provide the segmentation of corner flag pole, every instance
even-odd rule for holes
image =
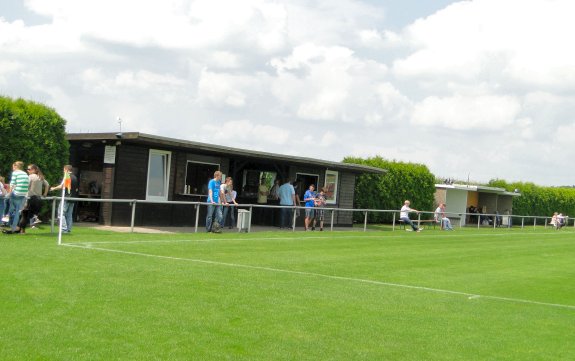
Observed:
[[[61,185],[62,187],[62,192],[59,213],[59,220],[60,220],[59,224],[58,241],[58,245],[61,245],[62,231],[63,218],[64,210],[64,201],[66,189],[68,189],[70,194],[71,184],[71,179],[69,174],[65,169],[63,180]]]
[[[65,195],[66,187],[62,186],[62,191],[60,204],[59,215],[59,225],[58,230],[59,228],[58,235],[58,245],[61,245],[62,231],[62,224],[64,209],[64,203],[63,205]],[[64,180],[62,185],[64,184]]]

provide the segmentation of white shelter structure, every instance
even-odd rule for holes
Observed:
[[[504,216],[512,214],[513,204],[513,198],[521,195],[519,193],[509,192],[502,188],[457,184],[436,184],[435,200],[436,204],[445,203],[447,207],[446,211],[451,219],[457,221],[463,217],[461,225],[471,222],[475,223],[477,218],[463,215],[468,213],[471,206],[477,208],[480,213],[494,215],[497,211],[502,217],[503,225],[508,225],[508,217]],[[459,213],[461,216],[454,215]]]

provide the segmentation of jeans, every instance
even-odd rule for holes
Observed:
[[[214,214],[215,211],[215,221],[222,225],[222,210],[220,205],[216,204],[211,204],[207,206],[206,227],[206,231],[211,233]]]
[[[227,207],[224,207],[223,212],[223,220],[221,224],[223,228],[224,227],[225,227],[227,220],[228,213],[230,213],[231,222],[230,224],[230,228],[234,226],[235,222],[235,206],[231,206],[231,205]]]
[[[280,227],[283,228],[292,228],[292,209],[288,208],[281,208],[280,219]]]
[[[404,224],[410,225],[414,231],[417,231],[418,229],[418,227],[414,225],[414,223],[407,217],[401,217],[400,220],[404,222]]]
[[[3,212],[0,214],[3,216],[5,216],[9,214],[10,203],[10,199],[8,196],[4,196],[2,199],[3,208]]]
[[[443,225],[443,229],[446,230],[453,230],[451,223],[449,218],[444,218],[442,219]]]
[[[64,201],[63,218],[61,221],[62,229],[63,232],[67,232],[67,233],[71,232],[73,223],[73,214],[74,210],[75,202],[69,201]],[[60,215],[62,203],[60,203],[58,210]]]
[[[10,200],[10,213],[14,215],[11,219],[10,226],[13,231],[15,230],[18,225],[20,217],[20,212],[24,205],[25,204],[26,196],[21,196],[13,194],[12,193]]]

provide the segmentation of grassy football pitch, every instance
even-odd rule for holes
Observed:
[[[274,232],[243,234],[122,234],[77,227],[73,234],[64,236],[65,245],[57,246],[56,236],[45,230],[31,231],[26,235],[0,235],[0,360],[522,360],[575,360],[575,229],[556,231],[549,229],[460,229],[454,232],[427,230],[421,233],[380,231],[358,232]]]

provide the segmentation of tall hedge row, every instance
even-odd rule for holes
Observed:
[[[58,182],[61,178],[62,167],[69,159],[69,144],[65,137],[65,120],[52,109],[37,103],[20,99],[15,100],[11,98],[0,96],[0,173],[8,181],[12,171],[12,164],[19,159],[26,164],[35,163],[43,170],[47,180],[51,183]]]
[[[489,182],[489,186],[500,187],[510,191],[519,190],[521,197],[515,197],[513,201],[513,213],[518,215],[533,216],[550,216],[555,212],[559,212],[565,215],[575,216],[575,188],[545,187],[529,183],[520,182],[508,183],[504,180],[494,179]]]
[[[368,209],[390,209],[399,210],[406,199],[411,201],[412,207],[419,210],[432,210],[435,190],[435,178],[426,166],[421,164],[407,163],[386,160],[379,156],[366,159],[352,157],[346,157],[343,162],[370,166],[388,170],[385,175],[363,174],[357,177],[355,191],[355,208]],[[369,213],[368,222],[391,222],[394,216],[386,213]],[[357,220],[363,221],[362,214],[356,214]]]

